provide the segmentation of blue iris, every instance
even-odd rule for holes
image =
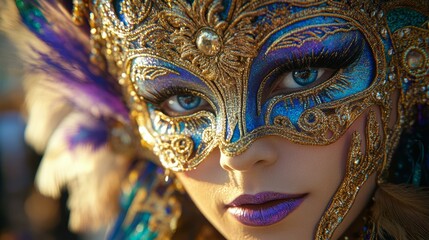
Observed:
[[[179,105],[183,108],[187,110],[191,110],[199,106],[201,102],[201,98],[196,96],[190,95],[178,95],[177,98]]]
[[[304,69],[302,70],[297,70],[292,72],[292,76],[295,82],[298,84],[302,86],[306,86],[312,83],[317,80],[318,74],[318,70],[316,69]]]

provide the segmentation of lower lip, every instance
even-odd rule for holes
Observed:
[[[261,204],[252,204],[236,206],[232,206],[228,207],[227,211],[232,215],[240,222],[245,225],[252,226],[266,226],[274,224],[282,220],[300,205],[303,201],[304,197],[299,198],[275,200]]]

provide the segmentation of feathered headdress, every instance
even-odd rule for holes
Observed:
[[[42,193],[54,197],[59,197],[61,190],[66,187],[70,194],[68,204],[71,211],[70,227],[75,230],[93,229],[106,224],[117,214],[119,207],[120,184],[126,172],[133,155],[131,150],[132,138],[128,129],[128,111],[120,96],[120,92],[112,78],[89,61],[89,34],[73,24],[69,13],[58,1],[16,1],[19,12],[24,23],[33,34],[19,24],[18,13],[12,1],[2,3],[2,17],[7,20],[2,23],[8,34],[20,49],[21,60],[25,62],[25,84],[27,95],[25,103],[29,118],[26,133],[26,139],[39,152],[45,152],[37,174],[36,183]],[[121,148],[115,148],[112,142],[125,145]]]

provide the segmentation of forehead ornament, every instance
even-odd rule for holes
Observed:
[[[196,40],[195,42],[198,49],[205,54],[209,56],[211,56],[215,55],[220,52],[221,46],[221,40],[219,35],[213,30],[209,28],[202,28],[197,34]]]

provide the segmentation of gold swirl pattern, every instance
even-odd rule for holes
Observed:
[[[328,36],[340,32],[348,32],[357,29],[350,24],[339,23],[337,24],[330,24],[314,25],[310,26],[291,32],[283,37],[278,39],[266,50],[265,54],[286,47],[298,47],[302,46],[306,42],[313,41],[315,40],[320,41],[324,39]]]

